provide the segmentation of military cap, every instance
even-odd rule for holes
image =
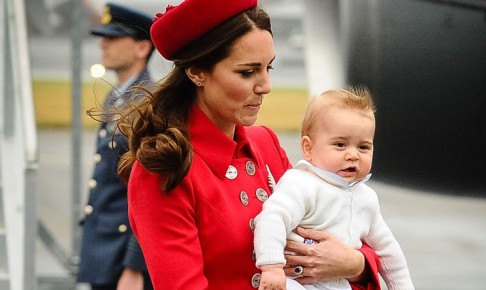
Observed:
[[[186,0],[177,6],[169,5],[167,7],[165,13],[158,13],[155,15],[154,22],[151,29],[151,35],[153,43],[161,55],[168,60],[172,60],[173,55],[188,44],[230,18],[246,10],[256,6],[259,0],[228,0],[224,1],[218,0]]]
[[[129,36],[138,40],[150,40],[150,28],[154,19],[146,14],[136,10],[112,3],[107,3],[104,7],[104,9],[101,21],[102,25],[91,30],[91,34],[99,36],[118,37]]]

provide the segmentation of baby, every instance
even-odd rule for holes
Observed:
[[[301,129],[301,150],[303,157],[294,167],[286,172],[278,182],[274,192],[264,204],[262,212],[255,219],[255,238],[256,264],[262,271],[260,289],[351,289],[348,280],[344,279],[307,285],[302,285],[285,275],[283,268],[285,264],[284,249],[287,239],[305,242],[304,239],[293,232],[296,227],[312,228],[326,231],[334,235],[346,244],[359,249],[363,242],[375,250],[379,257],[381,265],[380,274],[387,284],[388,289],[414,289],[404,255],[398,243],[380,213],[379,203],[377,195],[366,183],[369,179],[373,156],[375,127],[375,108],[370,92],[364,88],[349,87],[345,90],[331,90],[324,92],[309,103]],[[296,275],[305,276],[305,267],[297,266]]]

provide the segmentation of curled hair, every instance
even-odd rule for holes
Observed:
[[[195,67],[207,71],[211,70],[217,63],[229,56],[233,43],[244,35],[255,29],[262,29],[271,32],[270,20],[267,14],[261,7],[257,6],[243,12],[228,20],[194,41],[179,51],[174,56],[174,66],[170,73],[161,81],[157,90],[152,93],[147,90],[147,96],[140,102],[132,106],[125,111],[117,125],[120,132],[128,138],[130,150],[121,158],[118,168],[118,173],[123,182],[128,182],[132,166],[136,160],[146,169],[162,176],[161,189],[166,193],[171,192],[183,179],[187,174],[192,164],[193,156],[193,151],[187,126],[190,111],[196,97],[196,87],[184,72],[186,68]]]

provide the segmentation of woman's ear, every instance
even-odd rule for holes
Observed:
[[[191,81],[198,86],[201,86],[204,81],[204,71],[198,68],[194,67],[189,67],[185,69],[186,74]]]
[[[310,137],[306,135],[301,138],[301,152],[304,159],[310,162],[311,160],[312,162],[311,154],[313,143]]]

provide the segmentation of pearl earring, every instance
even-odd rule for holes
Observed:
[[[196,84],[199,88],[202,84],[201,82],[197,82]]]

